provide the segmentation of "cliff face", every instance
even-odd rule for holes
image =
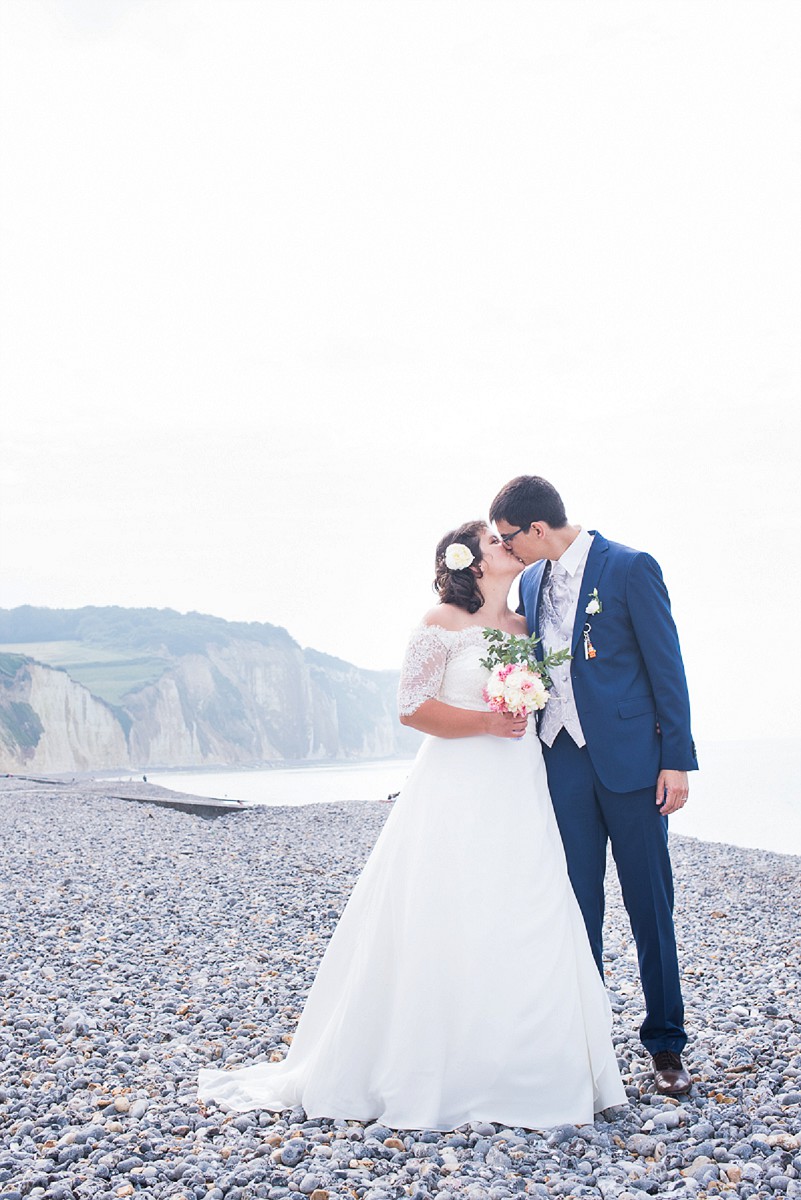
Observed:
[[[395,680],[382,687],[381,673],[364,672],[332,659],[326,668],[307,660],[314,652],[288,651],[233,640],[224,646],[209,646],[206,655],[186,654],[158,680],[125,697],[124,707],[132,722],[129,740],[131,762],[138,764],[224,765],[335,757],[378,757],[401,753],[404,732],[394,716]]]
[[[207,640],[195,613],[189,637],[173,619],[167,638],[153,629],[121,648],[116,661],[106,638],[101,662],[90,661],[99,641],[98,614],[112,611],[119,626],[120,613],[139,610],[92,610],[94,643],[88,648],[79,638],[52,644],[82,652],[81,662],[61,669],[19,653],[0,653],[0,771],[64,772],[82,770],[176,766],[254,765],[287,760],[381,757],[414,752],[420,738],[400,725],[395,714],[396,672],[368,672],[312,650],[302,650],[284,631],[268,626],[229,626],[210,617]],[[147,661],[146,678],[127,687],[132,663]],[[0,638],[20,644],[13,621],[3,629],[2,617],[0,613]],[[37,625],[37,658],[45,657],[48,645]],[[137,660],[130,655],[144,652],[152,657]],[[64,636],[63,613],[58,635]]]
[[[128,747],[122,725],[111,708],[69,677],[67,673],[22,657],[12,672],[5,660],[13,656],[1,655],[0,660],[0,770],[11,773],[22,770],[45,771],[63,771],[114,768],[128,763]]]

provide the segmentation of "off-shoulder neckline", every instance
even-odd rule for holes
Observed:
[[[433,629],[445,633],[457,634],[466,632],[472,630],[478,630],[482,632],[493,629],[493,627],[484,626],[475,624],[466,625],[457,629],[450,629],[437,623],[432,623],[421,621],[418,627],[420,629]]]

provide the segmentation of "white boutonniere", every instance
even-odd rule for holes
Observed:
[[[596,587],[589,594],[589,602],[586,606],[585,613],[592,615],[600,614],[603,610],[603,606]]]

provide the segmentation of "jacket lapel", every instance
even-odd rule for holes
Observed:
[[[550,562],[545,561],[533,591],[534,597],[534,624],[533,633],[537,638],[541,637],[540,624],[540,600],[543,586],[550,572]]]
[[[596,618],[588,617],[585,610],[594,587],[600,589],[599,584],[608,559],[609,542],[596,531],[591,531],[593,538],[585,566],[576,612],[572,637],[571,654],[575,657],[578,645],[586,623],[591,623]]]
[[[521,578],[521,605],[517,611],[524,612],[529,622],[529,631],[532,636],[540,637],[539,624],[540,613],[539,609],[541,592],[544,580],[547,578],[548,562],[538,562],[527,567]]]

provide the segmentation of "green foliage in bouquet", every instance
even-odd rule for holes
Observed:
[[[525,637],[509,634],[497,629],[484,629],[483,634],[489,645],[487,657],[481,660],[481,664],[491,672],[497,666],[509,664],[526,664],[530,669],[538,674],[547,688],[552,686],[549,670],[571,659],[571,654],[567,648],[537,657],[536,648],[542,640],[535,636]]]

